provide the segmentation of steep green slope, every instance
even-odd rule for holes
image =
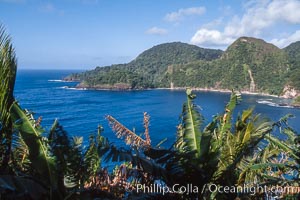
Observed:
[[[221,84],[227,88],[231,86],[237,88],[254,92],[266,92],[272,94],[280,94],[284,86],[286,75],[289,69],[288,58],[285,52],[284,52],[272,44],[264,42],[263,40],[246,37],[242,37],[233,43],[227,50],[221,60],[222,65],[227,69],[228,73],[225,74]]]
[[[181,87],[192,86],[205,88],[224,89],[233,89],[244,90],[252,92],[266,92],[272,94],[280,94],[284,86],[289,68],[288,57],[285,52],[284,52],[275,46],[258,39],[246,37],[241,37],[228,47],[220,59],[215,60],[208,62],[199,61],[190,63],[185,65],[178,65],[174,67],[172,74],[168,74],[169,77],[164,80],[172,80],[174,87]]]
[[[300,41],[296,42],[295,42],[289,45],[283,49],[284,51],[288,53],[288,54],[292,60],[300,62]]]
[[[289,56],[290,58],[291,68],[290,72],[288,76],[289,80],[288,84],[295,88],[295,89],[300,90],[300,51],[300,41],[293,43],[283,49]]]
[[[212,89],[233,89],[252,92],[256,92],[274,94],[278,95],[282,94],[284,87],[290,85],[296,88],[300,88],[300,82],[299,78],[300,72],[300,42],[292,44],[284,49],[280,49],[272,44],[266,42],[260,39],[248,37],[241,37],[228,47],[224,53],[220,50],[205,49],[192,45],[177,42],[158,45],[146,50],[135,59],[127,64],[115,65],[104,67],[97,67],[96,69],[79,74],[74,74],[66,78],[66,80],[80,79],[81,83],[78,87],[118,89],[138,89],[162,87],[196,87]]]
[[[211,60],[219,58],[222,54],[222,50],[214,50],[201,48],[197,46],[178,42],[171,43],[166,43],[155,46],[145,51],[132,61],[127,64],[107,66],[108,67],[98,67],[94,70],[89,71],[79,74],[73,74],[65,79],[68,80],[81,80],[82,82],[78,87],[103,88],[119,88],[121,85],[121,89],[134,89],[145,88],[162,87],[165,83],[161,82],[162,79],[169,66],[173,64],[183,64],[198,60]]]

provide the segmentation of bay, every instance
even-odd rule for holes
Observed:
[[[49,130],[56,117],[70,136],[83,136],[86,142],[90,134],[96,133],[98,124],[101,124],[104,128],[103,136],[108,137],[109,141],[121,146],[125,145],[123,141],[116,138],[109,126],[105,116],[110,114],[130,129],[134,129],[136,133],[143,134],[143,112],[147,112],[150,116],[150,133],[152,144],[156,144],[166,137],[167,141],[163,146],[168,147],[176,140],[176,128],[183,104],[186,100],[185,91],[156,89],[152,90],[131,91],[79,90],[72,89],[77,83],[59,81],[64,77],[70,73],[79,71],[63,70],[18,70],[15,88],[15,97],[22,107],[34,112],[37,119],[40,115],[43,119],[42,124],[45,130]],[[278,107],[276,103],[282,100],[278,98],[273,97],[254,95],[242,95],[243,100],[236,110],[236,114],[247,108],[254,107],[255,112],[260,113],[263,117],[277,120],[281,117],[289,113],[296,116],[288,122],[290,125],[299,132],[300,128],[299,117],[300,119],[300,109],[282,107]],[[205,119],[204,124],[210,122],[213,116],[224,112],[224,107],[229,100],[230,94],[226,93],[210,92],[196,92],[198,98],[194,101],[199,107]]]

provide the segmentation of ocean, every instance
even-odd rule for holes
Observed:
[[[76,82],[62,82],[62,78],[73,72],[79,72],[72,70],[18,70],[14,96],[22,107],[34,112],[35,118],[42,117],[42,125],[47,133],[56,117],[70,136],[83,136],[86,142],[89,135],[97,132],[97,127],[100,123],[104,128],[103,135],[107,137],[113,144],[123,146],[124,142],[116,137],[109,126],[105,116],[110,114],[124,125],[138,134],[144,133],[143,122],[143,112],[147,112],[150,116],[150,134],[153,146],[165,138],[168,140],[162,145],[168,147],[173,144],[176,138],[176,126],[178,125],[183,103],[186,99],[185,91],[160,89],[133,91],[85,90],[75,90]],[[242,95],[243,100],[236,110],[236,114],[249,107],[254,107],[255,113],[261,113],[262,117],[268,118],[272,120],[277,120],[281,117],[289,113],[295,115],[295,118],[291,119],[288,124],[300,133],[300,109],[279,106],[278,104],[282,99],[273,97],[254,95]],[[229,100],[230,94],[226,93],[210,92],[195,92],[197,96],[195,101],[204,117],[204,125],[212,120],[213,116],[224,112],[224,107]]]

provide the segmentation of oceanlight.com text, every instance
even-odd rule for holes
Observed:
[[[214,192],[227,194],[231,193],[235,193],[246,194],[255,195],[259,193],[272,194],[296,194],[300,193],[300,187],[292,186],[278,186],[280,185],[272,186],[263,186],[259,185],[251,186],[246,185],[240,186],[222,186],[214,184],[205,184],[203,188],[202,189],[202,194],[205,190],[207,190],[211,193],[216,193]]]
[[[246,194],[253,195],[265,193],[266,194],[300,194],[300,187],[292,186],[281,186],[277,185],[271,186],[263,186],[259,185],[251,186],[247,185],[239,186],[222,186],[214,184],[206,184],[201,188],[197,186],[192,184],[188,184],[184,185],[176,184],[170,187],[164,185],[158,184],[144,185],[146,184],[138,184],[136,190],[137,193],[155,193],[164,195],[170,193],[176,193],[186,195],[193,194],[197,194],[201,193],[202,194],[206,192],[213,193],[228,194],[232,193],[239,194]]]

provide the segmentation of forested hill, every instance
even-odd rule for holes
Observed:
[[[289,56],[290,57],[291,69],[289,75],[289,85],[290,85],[297,90],[300,91],[300,41],[293,43],[283,49]]]
[[[259,39],[247,37],[241,37],[229,46],[226,51],[201,48],[197,46],[178,42],[162,44],[153,47],[145,51],[130,63],[103,67],[97,67],[93,70],[78,74],[73,74],[67,77],[66,80],[80,80],[81,82],[77,87],[82,87],[99,89],[103,88],[108,89],[138,89],[164,87],[170,88],[185,87],[195,87],[211,89],[234,89],[253,92],[261,92],[278,95],[299,89],[300,84],[296,81],[300,74],[300,54],[298,50],[300,49],[300,43],[295,43],[283,49],[280,49],[274,45]]]
[[[93,70],[78,74],[73,74],[67,77],[66,80],[74,79],[82,81],[78,87],[120,89],[135,89],[152,88],[166,86],[166,83],[162,83],[161,81],[165,75],[169,66],[176,64],[184,64],[199,60],[203,60],[210,61],[219,58],[222,54],[221,50],[204,49],[194,45],[191,45],[179,42],[175,42],[171,43],[166,43],[155,46],[143,52],[135,59],[128,64],[124,64],[101,67],[97,67]]]
[[[283,90],[284,86],[286,82],[287,74],[290,68],[288,55],[283,51],[277,47],[262,40],[248,37],[241,37],[228,47],[219,60],[217,59],[210,62],[197,61],[184,65],[178,65],[174,67],[173,72],[170,76],[169,80],[173,81],[173,85],[181,87],[192,86],[215,89],[234,89],[253,92],[261,92],[273,94],[280,94]]]

